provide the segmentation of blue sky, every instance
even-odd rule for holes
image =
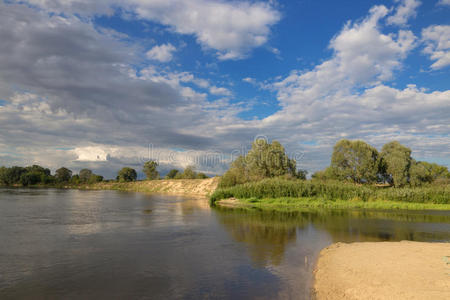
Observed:
[[[289,154],[299,157],[299,166],[312,172],[328,165],[333,144],[341,138],[363,139],[380,149],[384,143],[396,139],[412,148],[414,157],[450,165],[450,90],[450,0],[427,1],[411,0],[373,1],[248,1],[194,0],[190,1],[114,0],[89,1],[85,0],[1,1],[0,29],[0,95],[0,158],[3,165],[39,163],[55,168],[63,164],[74,169],[89,167],[110,177],[124,164],[138,168],[145,159],[159,159],[162,171],[195,163],[198,169],[211,174],[223,172],[235,150],[244,151],[256,135],[283,142]],[[211,153],[222,153],[220,162],[205,160]]]

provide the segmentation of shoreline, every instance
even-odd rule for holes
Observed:
[[[243,199],[231,198],[219,200],[214,203],[216,206],[237,209],[255,209],[267,211],[290,212],[308,209],[340,209],[349,210],[356,209],[379,210],[427,210],[450,211],[450,204],[417,203],[413,202],[383,201],[362,201],[338,200],[334,201],[317,198],[285,198],[279,198],[257,199],[253,198],[247,199]]]
[[[422,242],[403,241],[399,242],[364,242],[347,244],[343,243],[336,243],[323,249],[320,253],[313,274],[314,278],[313,293],[317,299],[444,299],[450,299],[450,243],[430,243]]]
[[[72,185],[68,184],[54,185],[39,185],[23,187],[21,186],[0,186],[2,188],[46,188],[67,189],[90,190],[112,190],[133,192],[162,194],[175,195],[181,195],[203,197],[209,197],[217,187],[219,179],[216,177],[203,179],[172,179],[152,180],[148,180],[129,182],[102,182],[90,184],[82,184]]]

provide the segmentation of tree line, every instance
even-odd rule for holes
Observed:
[[[344,139],[337,142],[333,149],[330,166],[313,174],[311,178],[321,180],[328,180],[347,181],[362,184],[385,183],[395,187],[416,186],[441,181],[447,182],[450,178],[450,173],[446,167],[437,164],[414,160],[411,156],[411,149],[395,141],[385,144],[380,152],[372,146],[361,140],[350,140]],[[282,177],[289,179],[306,179],[307,171],[296,168],[296,161],[288,157],[283,146],[277,140],[270,143],[264,140],[258,140],[253,142],[251,150],[246,155],[242,155],[232,162],[228,171],[222,177],[218,187],[224,188],[251,182],[256,182],[267,178]]]
[[[440,181],[447,182],[450,177],[450,173],[447,167],[434,163],[430,163],[422,161],[417,161],[411,156],[412,150],[396,141],[390,142],[384,145],[380,153],[372,146],[361,140],[350,140],[344,139],[337,142],[333,149],[330,166],[324,170],[314,173],[312,178],[321,179],[329,179],[349,181],[360,184],[365,183],[386,183],[395,187],[412,186],[420,186],[424,184]]]
[[[78,174],[74,174],[73,171],[65,167],[58,168],[52,176],[51,170],[38,165],[24,167],[17,166],[9,167],[0,167],[0,185],[9,186],[17,185],[28,186],[36,185],[69,184],[77,185],[78,184],[90,184],[104,181],[103,176],[95,174],[91,169],[81,169]],[[194,166],[188,166],[182,171],[175,169],[170,170],[164,179],[202,179],[209,178],[204,173],[196,172]],[[149,161],[144,164],[143,171],[147,180],[153,180],[162,179],[157,169],[158,163],[154,161]],[[129,182],[137,180],[137,173],[135,169],[128,167],[123,167],[118,173],[116,180],[122,182]]]
[[[205,174],[200,172],[196,172],[194,166],[188,166],[182,171],[175,169],[171,169],[164,178],[161,178],[159,172],[157,171],[158,163],[155,161],[148,161],[144,163],[142,172],[145,174],[147,180],[170,179],[205,179],[209,177]],[[137,180],[137,173],[135,169],[128,167],[123,167],[118,173],[116,180],[122,182],[129,182]]]
[[[69,183],[73,184],[103,182],[103,176],[95,174],[90,169],[83,169],[77,174],[73,174],[73,172],[67,168],[63,167],[56,170],[54,175],[52,175],[50,169],[37,165],[33,165],[26,167],[14,166],[9,168],[7,167],[0,167],[0,184],[8,186],[17,185],[28,186],[42,184],[54,184]]]

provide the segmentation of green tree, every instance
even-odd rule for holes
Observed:
[[[195,171],[195,167],[193,166],[187,166],[184,171],[182,175],[182,178],[185,179],[194,179],[198,176],[197,175]]]
[[[94,174],[93,174],[89,177],[88,182],[89,184],[90,182],[90,184],[99,182],[103,181],[103,176]]]
[[[20,178],[20,183],[24,186],[34,185],[42,182],[42,173],[35,171],[30,171],[32,172],[27,172],[22,174]]]
[[[8,168],[7,168],[3,166],[1,167],[0,168],[0,185],[7,185],[8,183],[7,174],[8,176]]]
[[[283,146],[279,142],[275,141],[271,143],[261,139],[253,142],[251,150],[247,154],[246,156],[239,156],[236,160],[232,162],[229,170],[223,175],[219,184],[221,187],[225,187],[252,181],[257,181],[266,178],[281,176],[288,176],[295,178],[306,174],[298,174],[296,168],[296,161],[288,157]]]
[[[315,172],[312,176],[313,179],[322,180],[330,180],[335,179],[337,178],[336,174],[334,174],[333,170],[331,167],[327,167],[326,169],[318,171]]]
[[[332,174],[336,175],[337,179],[350,180],[359,183],[368,183],[376,181],[379,170],[379,158],[378,151],[373,147],[361,140],[352,141],[344,139],[337,142],[333,149],[331,161]]]
[[[129,182],[134,181],[137,179],[137,175],[136,171],[133,168],[125,167],[118,172],[118,180],[122,182]]]
[[[22,175],[27,172],[25,168],[17,166],[14,166],[10,168],[7,168],[5,176],[6,181],[6,185],[11,185],[20,183],[21,179],[20,181]]]
[[[297,171],[296,176],[299,179],[306,180],[306,177],[308,173],[308,171],[303,169],[301,169]]]
[[[199,179],[205,179],[210,178],[204,173],[200,172],[199,174],[198,172],[196,178]]]
[[[412,161],[411,154],[411,149],[402,145],[398,141],[394,141],[383,145],[381,153],[381,170],[383,171],[385,179],[396,187],[400,187],[408,184],[409,180],[409,174]]]
[[[34,172],[46,175],[46,176],[50,176],[51,174],[51,173],[50,169],[42,167],[38,165],[33,165],[25,168],[26,170],[26,172]]]
[[[80,179],[79,175],[77,174],[76,174],[72,176],[70,180],[70,183],[73,184],[79,184],[81,182]]]
[[[179,172],[179,170],[175,169],[171,169],[165,177],[167,179],[174,179],[177,175]]]
[[[80,183],[87,183],[92,175],[93,175],[93,172],[89,169],[81,169],[79,173],[79,179]]]
[[[72,177],[72,171],[64,167],[61,167],[55,171],[55,180],[58,182],[69,182]]]
[[[431,183],[439,180],[446,179],[450,178],[450,174],[447,167],[439,165],[435,163],[430,163],[422,161],[415,161],[413,158],[412,160],[409,172],[409,182],[411,186],[419,186],[425,183]]]
[[[147,179],[152,180],[157,179],[159,178],[159,174],[157,170],[158,163],[155,161],[146,161],[143,167],[143,173],[146,174]]]

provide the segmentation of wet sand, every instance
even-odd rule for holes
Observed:
[[[315,295],[318,300],[323,299],[450,299],[450,243],[430,243],[404,241],[400,242],[368,242],[347,244],[343,243],[336,243],[322,250],[319,257],[314,273],[315,278],[314,289]]]

